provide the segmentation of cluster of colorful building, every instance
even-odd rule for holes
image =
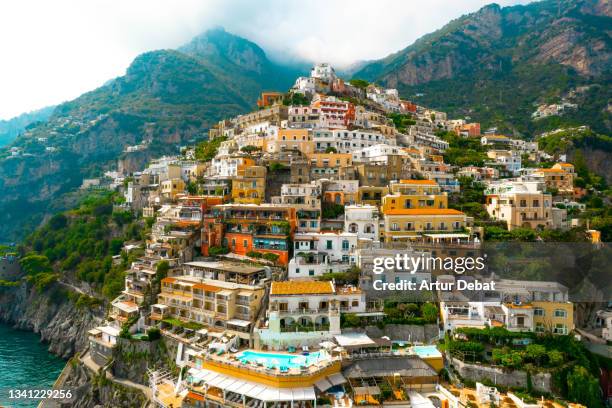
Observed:
[[[443,356],[435,350],[404,347],[409,339],[370,338],[363,331],[342,329],[342,315],[349,314],[371,321],[381,321],[385,315],[380,301],[368,295],[374,281],[429,281],[452,278],[428,267],[411,274],[393,269],[377,277],[370,271],[374,257],[393,254],[400,248],[421,256],[477,256],[484,234],[464,212],[449,207],[449,195],[460,191],[459,175],[487,183],[485,208],[492,219],[506,222],[508,228],[569,228],[566,209],[574,195],[572,165],[559,162],[549,169],[523,169],[521,155],[539,155],[536,145],[493,134],[481,135],[479,124],[445,119],[446,115],[400,99],[396,90],[374,86],[358,87],[339,79],[329,64],[314,66],[310,76],[297,78],[292,92],[302,94],[309,104],[283,106],[283,94],[271,92],[262,94],[256,111],[219,122],[209,133],[209,140],[223,138],[216,154],[209,163],[196,160],[194,150],[186,149],[181,156],[158,158],[126,180],[124,207],[154,221],[142,255],[128,269],[123,294],[113,301],[107,324],[90,331],[91,355],[102,364],[111,356],[122,326],[137,334],[158,326],[164,336],[178,343],[176,364],[189,367],[187,378],[172,379],[161,371],[150,372],[151,387],[158,405],[258,407],[313,407],[323,395],[334,406],[350,406],[354,403],[380,404],[381,390],[391,389],[393,398],[432,407],[431,396],[457,407],[438,384]],[[568,302],[567,289],[556,283],[505,281],[496,292],[481,300],[440,301],[442,333],[461,327],[505,326],[509,329],[566,334],[574,329],[572,304]],[[489,147],[490,164],[457,169],[444,162],[443,155],[449,144],[434,133],[442,127],[464,137],[476,137]],[[341,285],[323,277],[356,269],[361,268],[358,283]],[[389,113],[407,114],[415,122],[402,133],[394,125]],[[557,208],[555,199],[563,199],[564,209]],[[125,251],[136,250],[137,245],[126,245]]]

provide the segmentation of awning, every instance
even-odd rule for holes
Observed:
[[[336,385],[342,384],[347,382],[346,378],[340,373],[335,373],[331,375],[326,378],[335,386]]]
[[[227,324],[241,327],[248,327],[250,324],[250,322],[245,320],[237,319],[232,319],[228,321],[227,320]]]
[[[112,326],[100,326],[96,328],[101,331],[100,332],[104,333],[110,336],[116,337],[119,336],[120,331],[121,330],[117,328]]]
[[[323,378],[314,383],[315,385],[322,393],[333,386],[327,379]]]
[[[138,311],[139,310],[138,305],[132,302],[126,301],[118,301],[120,302],[113,303],[113,306],[119,309],[124,312],[129,313],[133,313]]]
[[[373,347],[377,344],[369,337],[364,333],[345,333],[347,334],[336,335],[335,338],[338,344],[345,348]]]
[[[221,374],[207,369],[190,369],[190,374],[198,381],[202,381],[209,386],[229,391],[252,398],[268,402],[285,401],[312,401],[316,399],[314,387],[278,388],[266,386],[258,383],[239,379]]]
[[[168,307],[167,305],[163,304],[153,304],[152,307],[155,307],[160,309],[161,310],[167,309]]]
[[[468,239],[470,236],[468,234],[456,233],[442,233],[440,234],[423,234],[423,236],[430,238],[455,239]]]

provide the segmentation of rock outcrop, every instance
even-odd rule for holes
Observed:
[[[86,347],[88,342],[87,331],[101,323],[104,312],[100,309],[79,308],[71,301],[65,297],[65,291],[59,290],[60,284],[56,284],[56,287],[41,293],[23,283],[20,287],[0,288],[0,321],[11,325],[18,329],[33,331],[41,336],[41,341],[49,344],[49,351],[63,358],[67,359]]]

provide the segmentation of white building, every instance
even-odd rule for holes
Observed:
[[[238,175],[238,167],[245,164],[245,157],[230,156],[228,157],[213,158],[210,169],[208,170],[212,172],[211,176],[226,177],[234,177]]]
[[[357,150],[352,153],[352,158],[353,162],[376,163],[386,163],[389,155],[399,155],[406,156],[408,155],[404,150],[397,146],[385,144],[377,144],[361,149]]]
[[[327,255],[330,262],[336,262],[351,263],[354,259],[352,254],[357,245],[358,238],[358,234],[354,233],[342,232],[338,233],[334,232],[319,232],[317,233],[311,232],[309,233],[296,233],[294,236],[294,254],[304,253],[321,254]]]
[[[271,349],[282,350],[289,346],[297,347],[304,346],[317,346],[321,341],[333,339],[333,336],[341,333],[340,324],[340,313],[364,313],[366,309],[366,303],[365,294],[357,288],[349,286],[345,287],[336,287],[332,281],[289,281],[287,282],[273,282],[270,290],[268,316],[267,324],[262,328],[256,329],[256,347],[266,346]]]
[[[313,131],[313,140],[315,144],[315,151],[324,152],[329,148],[335,148],[337,153],[351,153],[356,150],[380,144],[395,145],[396,143],[394,138],[388,138],[380,133],[371,132],[360,130],[336,129],[337,130],[322,129]]]
[[[369,239],[375,242],[379,241],[379,214],[377,206],[367,205],[347,205],[345,208],[345,216],[344,231],[348,233],[356,233],[360,239],[363,238]]]
[[[514,175],[518,175],[522,167],[522,161],[520,152],[512,150],[490,150],[487,152],[487,156],[495,161],[496,164],[503,166],[506,170]]]
[[[298,77],[296,80],[292,89],[297,92],[303,94],[314,94],[316,87],[316,82],[315,78],[309,77]]]
[[[335,69],[328,63],[319,63],[314,66],[311,70],[310,74],[311,78],[316,78],[328,83],[332,83],[336,78]]]

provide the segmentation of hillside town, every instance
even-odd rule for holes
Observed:
[[[612,309],[598,310],[597,327],[588,328],[577,319],[569,288],[555,281],[504,276],[492,266],[478,276],[459,275],[437,265],[407,271],[394,267],[375,274],[376,259],[403,254],[424,259],[441,257],[448,259],[486,257],[485,248],[492,236],[512,240],[513,234],[533,234],[535,242],[580,228],[590,249],[602,245],[601,234],[579,215],[588,208],[580,199],[591,192],[574,182],[578,176],[574,164],[539,150],[537,141],[521,140],[400,98],[398,91],[362,81],[344,81],[328,63],[315,64],[309,76],[297,78],[289,92],[263,92],[254,111],[221,121],[211,128],[204,143],[181,147],[176,156],[157,157],[138,169],[129,158],[141,150],[138,144],[127,148],[116,170],[99,179],[85,180],[81,189],[112,189],[120,194],[113,211],[137,213],[151,228],[146,240],[124,243],[122,253],[132,256],[123,291],[112,303],[104,323],[89,330],[89,349],[80,359],[97,372],[117,363],[117,348],[126,342],[146,344],[161,337],[172,344],[172,366],[148,365],[145,385],[152,400],[158,407],[340,407],[363,406],[432,407],[584,407],[554,399],[552,377],[544,368],[572,360],[573,356],[549,349],[538,339],[554,335],[566,342],[586,337],[601,345],[612,340]],[[385,298],[375,289],[383,284],[471,281],[495,281],[495,289],[467,296],[459,291],[429,291],[417,299]],[[524,365],[538,359],[543,368],[525,372]],[[470,149],[479,156],[475,162],[462,161]],[[547,106],[534,113],[534,118],[549,115]]]

